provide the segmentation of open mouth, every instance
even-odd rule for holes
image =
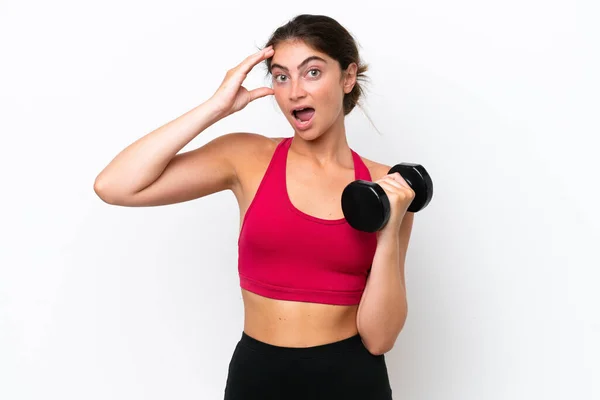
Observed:
[[[311,120],[314,115],[315,111],[314,108],[308,107],[306,108],[299,109],[293,111],[293,114],[297,121],[301,123],[306,123]]]

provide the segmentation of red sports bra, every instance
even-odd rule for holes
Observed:
[[[284,139],[278,144],[253,200],[244,216],[238,242],[238,269],[241,287],[256,294],[275,299],[342,305],[355,305],[360,302],[377,244],[376,234],[359,231],[351,227],[344,218],[333,220],[321,219],[302,212],[293,205],[288,196],[286,181],[287,156],[293,137]],[[356,179],[371,180],[370,173],[358,154],[352,151]]]

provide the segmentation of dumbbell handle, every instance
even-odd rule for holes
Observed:
[[[374,232],[383,228],[387,223],[390,216],[390,203],[386,193],[380,185],[374,182],[362,180],[357,180],[347,185],[342,194],[342,209],[349,224],[356,229],[368,232]],[[411,212],[417,212],[427,206],[432,197],[433,191],[433,186],[430,176],[420,164],[402,163],[396,165],[389,170],[388,174],[399,173],[415,192],[415,197],[407,209]]]

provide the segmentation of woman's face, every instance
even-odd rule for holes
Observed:
[[[343,95],[351,91],[355,81],[354,75],[350,74],[343,80],[340,65],[337,61],[325,54],[317,51],[307,45],[302,40],[280,42],[276,47],[271,63],[272,86],[275,98],[281,110],[295,130],[304,137],[317,137],[328,129],[339,119],[343,119]]]

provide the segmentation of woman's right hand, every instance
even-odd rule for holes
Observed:
[[[254,66],[263,61],[273,56],[274,51],[271,45],[264,49],[254,54],[249,56],[237,66],[227,71],[225,78],[211,99],[226,116],[241,110],[249,104],[253,100],[273,94],[273,89],[266,87],[262,87],[249,91],[241,85]]]

